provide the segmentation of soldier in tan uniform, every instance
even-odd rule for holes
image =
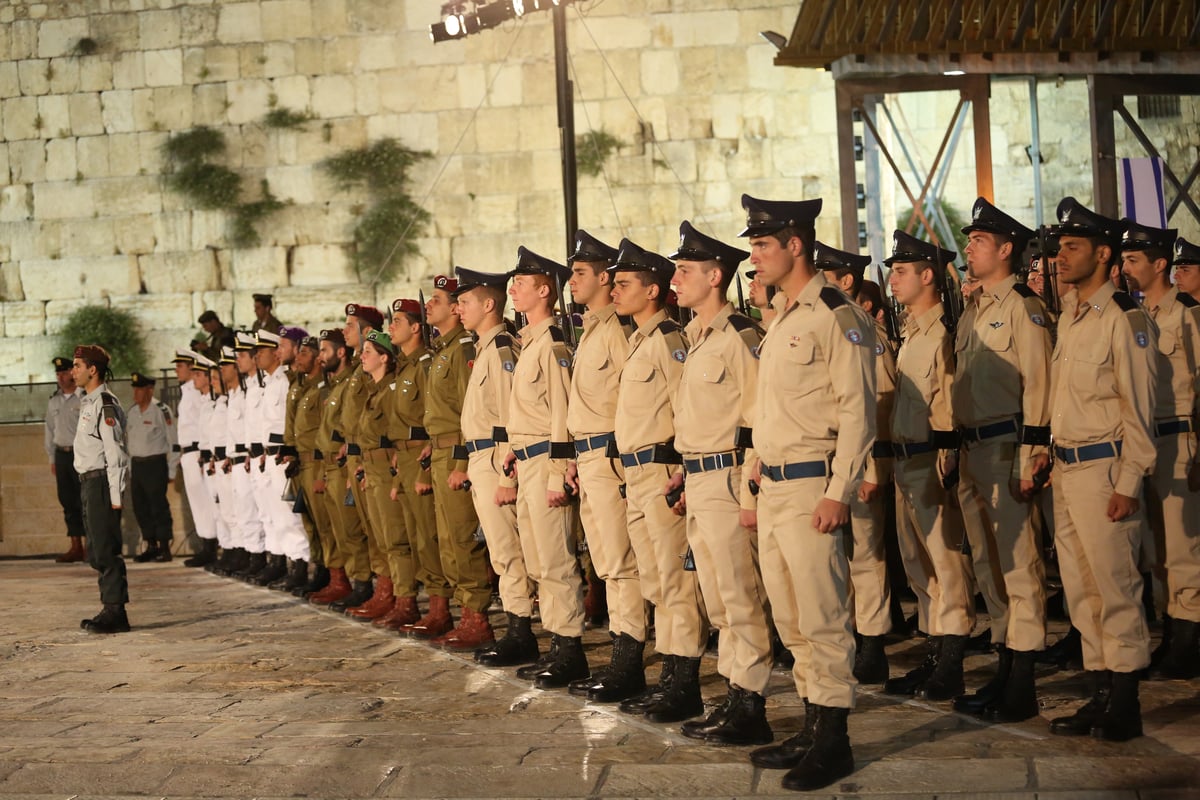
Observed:
[[[624,467],[607,452],[613,439],[620,373],[628,353],[632,321],[617,314],[612,301],[612,275],[606,271],[616,260],[619,252],[581,229],[576,236],[576,248],[570,259],[573,274],[569,283],[573,300],[588,307],[583,319],[584,331],[576,350],[567,420],[574,442],[576,461],[568,469],[567,480],[579,493],[581,518],[594,569],[606,587],[610,633],[614,636],[610,664],[593,671],[592,677],[570,684],[569,691],[597,702],[618,702],[645,690],[643,655],[647,634],[647,614],[640,584],[637,562],[630,539],[623,494]]]
[[[1063,584],[1072,622],[1081,631],[1084,665],[1093,694],[1089,702],[1072,715],[1051,720],[1051,732],[1123,741],[1142,735],[1138,689],[1139,672],[1149,664],[1149,637],[1142,600],[1143,580],[1137,565],[1146,517],[1140,501],[1144,476],[1154,471],[1156,456],[1153,434],[1154,395],[1157,378],[1156,329],[1146,313],[1130,295],[1117,291],[1107,276],[1120,244],[1121,224],[1087,210],[1073,198],[1065,198],[1058,207],[1060,243],[1057,265],[1060,284],[1074,288],[1065,294],[1052,367],[1050,398],[1055,461],[1054,494],[1056,542]]]
[[[875,434],[874,323],[813,265],[814,223],[822,201],[762,201],[743,194],[752,261],[763,284],[778,287],[787,300],[761,344],[754,437],[757,463],[748,473],[762,485],[758,498],[760,562],[774,620],[782,640],[795,656],[794,682],[806,708],[805,730],[781,743],[752,752],[751,762],[766,768],[789,768],[782,785],[793,790],[819,789],[853,772],[854,762],[846,727],[857,684],[852,673],[855,647],[850,612],[849,567],[843,530],[850,521],[850,506]]]
[[[615,421],[615,444],[625,470],[628,530],[640,572],[643,597],[655,606],[656,649],[664,656],[659,685],[621,703],[621,711],[644,714],[654,722],[677,722],[703,713],[698,671],[707,640],[707,628],[696,573],[684,569],[687,541],[685,519],[673,513],[666,501],[664,485],[681,468],[682,459],[673,446],[676,395],[688,347],[678,324],[668,319],[664,308],[674,265],[668,260],[625,239],[620,244],[618,258],[609,271],[613,276],[613,298],[617,313],[632,317],[636,329],[629,342],[630,352],[621,373]]]
[[[885,549],[885,488],[892,480],[892,454],[890,438],[890,421],[896,374],[895,352],[881,323],[875,320],[876,431],[877,440],[865,465],[863,478],[851,500],[851,522],[853,545],[849,560],[855,629],[860,639],[856,652],[854,676],[862,684],[881,684],[888,678],[889,667],[884,647],[884,638],[891,630],[891,593]],[[870,256],[863,256],[836,249],[817,241],[814,245],[813,265],[825,272],[827,279],[856,301],[874,319],[871,311],[859,300],[864,271],[871,261]]]
[[[766,598],[757,562],[757,539],[753,530],[743,526],[743,508],[750,517],[756,501],[742,473],[744,461],[752,452],[751,432],[757,379],[757,354],[763,331],[751,319],[735,312],[725,296],[739,266],[750,254],[696,231],[688,221],[681,223],[679,249],[669,257],[677,261],[673,282],[681,308],[691,309],[694,315],[686,334],[691,347],[684,365],[675,405],[676,448],[683,456],[684,472],[673,475],[667,486],[669,492],[683,491],[677,506],[686,516],[688,540],[709,619],[719,631],[718,672],[727,680],[728,692],[723,702],[705,718],[685,722],[680,730],[687,737],[721,744],[763,745],[775,738],[766,717],[764,691],[769,681],[772,662],[771,636],[765,612]]]
[[[326,562],[330,569],[330,584],[307,599],[315,605],[325,605],[345,599],[353,590],[353,586],[370,581],[371,569],[367,541],[356,509],[345,505],[349,473],[344,461],[337,456],[341,443],[336,432],[342,416],[342,398],[357,364],[341,330],[320,331],[319,350],[324,383],[321,405],[321,423],[318,431],[317,448],[321,453],[319,477],[314,480],[313,492],[324,499],[336,545],[336,555]]]
[[[940,294],[948,278],[945,271],[957,255],[896,230],[892,255],[885,262],[891,269],[889,281],[893,295],[908,311],[897,366],[897,386],[890,426],[895,469],[898,539],[906,574],[918,600],[918,627],[929,635],[927,658],[916,669],[884,683],[885,692],[948,701],[963,691],[963,647],[976,621],[969,562],[962,552],[964,533],[962,519],[952,488],[946,487],[958,466],[958,438],[955,434],[951,399],[954,369],[952,324],[946,317]]]
[[[440,332],[435,344],[426,400],[425,427],[431,441],[420,453],[421,461],[430,460],[438,534],[444,573],[462,610],[459,628],[454,628],[447,604],[440,598],[431,596],[428,614],[414,625],[400,630],[417,638],[430,638],[439,646],[461,636],[464,646],[470,641],[488,642],[494,639],[486,614],[491,601],[491,588],[487,573],[485,545],[474,536],[479,524],[468,488],[467,460],[462,429],[463,401],[476,353],[473,337],[462,327],[453,295],[457,288],[456,279],[445,276],[435,276],[434,291],[426,303],[427,322]]]
[[[956,702],[955,709],[1000,722],[1016,722],[1038,715],[1038,706],[1034,682],[1034,660],[1045,645],[1045,573],[1039,538],[1033,524],[1033,496],[1049,476],[1048,386],[1051,343],[1046,305],[1032,289],[1017,281],[1023,252],[1035,233],[979,197],[974,206],[971,224],[962,229],[970,238],[965,250],[969,272],[981,280],[959,322],[956,343],[957,366],[953,393],[954,413],[962,438],[958,495],[971,547],[975,574],[989,610],[992,640],[1000,655],[995,678],[975,693]]]
[[[484,534],[492,565],[499,578],[499,592],[508,623],[505,635],[490,647],[476,651],[475,660],[487,666],[511,666],[539,661],[538,645],[531,627],[534,587],[528,573],[517,529],[517,501],[515,473],[503,470],[511,450],[506,430],[513,379],[520,350],[506,329],[503,313],[506,302],[507,273],[487,273],[456,267],[458,285],[455,298],[463,326],[478,337],[475,360],[462,404],[462,428],[469,462],[467,470],[471,485],[471,497]],[[520,668],[517,675],[528,680],[550,664],[549,657],[543,662]]]
[[[329,560],[338,561],[329,510],[323,497],[314,493],[315,482],[324,478],[323,452],[318,460],[318,440],[322,415],[322,402],[325,389],[319,354],[319,342],[316,337],[308,336],[301,340],[293,364],[300,388],[290,430],[285,436],[293,450],[296,466],[294,480],[312,522],[314,534],[310,543],[311,558],[315,568],[311,579],[302,585],[293,587],[292,593],[302,598],[316,593],[329,584]]]
[[[1181,237],[1174,242],[1175,284],[1181,293],[1188,294],[1194,299],[1200,302],[1200,245],[1193,244]]]
[[[1157,589],[1165,589],[1165,604],[1160,591],[1154,592],[1164,619],[1164,649],[1151,670],[1152,677],[1190,679],[1200,674],[1200,539],[1193,530],[1200,518],[1200,495],[1188,483],[1200,481],[1200,463],[1196,445],[1196,424],[1200,407],[1197,392],[1197,361],[1200,356],[1200,303],[1171,285],[1169,276],[1176,231],[1149,227],[1124,219],[1126,227],[1121,244],[1123,271],[1131,288],[1142,292],[1144,306],[1158,328],[1157,384],[1155,393],[1154,432],[1158,453],[1155,469],[1145,485],[1151,536],[1145,540]]]
[[[559,688],[591,674],[582,647],[584,620],[581,576],[577,560],[573,510],[566,484],[567,467],[574,457],[574,447],[567,428],[567,411],[573,354],[555,320],[553,309],[559,298],[559,290],[571,276],[568,268],[521,246],[509,291],[514,311],[524,315],[527,324],[518,332],[521,342],[521,356],[514,370],[506,428],[512,455],[506,456],[505,467],[518,469],[517,510],[521,546],[530,578],[537,583],[543,628],[551,632],[556,659],[533,678],[537,688]]]

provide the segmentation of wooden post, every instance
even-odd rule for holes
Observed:
[[[843,248],[856,253],[858,241],[858,212],[856,198],[856,165],[854,155],[854,126],[853,121],[854,99],[850,90],[839,82],[835,82],[841,210]],[[866,191],[872,191],[872,187],[867,186]]]
[[[1092,162],[1094,191],[1093,208],[1098,213],[1111,218],[1119,217],[1115,155],[1114,98],[1115,88],[1106,76],[1088,75],[1088,82],[1092,144]]]
[[[970,75],[967,80],[966,95],[972,104],[977,194],[990,202],[994,202],[994,193],[990,128],[990,81],[988,75]]]

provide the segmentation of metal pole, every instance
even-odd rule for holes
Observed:
[[[1031,140],[1030,157],[1032,162],[1035,220],[1035,228],[1043,225],[1044,208],[1043,209],[1039,114],[1036,76],[1031,76],[1028,80],[1031,115]]]
[[[867,248],[874,262],[881,263],[887,254],[886,247],[890,240],[889,231],[885,229],[883,223],[881,197],[881,178],[879,158],[879,145],[870,129],[864,126],[863,138],[864,146],[864,188],[866,205],[867,239]],[[876,119],[878,107],[882,104],[882,95],[866,95],[863,100],[862,113]],[[843,243],[844,249],[853,252],[858,249],[856,241]],[[886,287],[880,286],[882,292]]]
[[[555,52],[555,68],[562,166],[565,221],[565,254],[573,251],[575,234],[578,229],[577,188],[573,87],[568,75],[568,59],[565,5],[559,4],[552,8]]]

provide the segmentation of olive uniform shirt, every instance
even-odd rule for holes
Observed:
[[[431,438],[453,434],[461,434],[464,399],[475,356],[474,338],[458,323],[454,328],[437,338],[434,344],[435,352],[430,372],[425,408],[425,427]],[[451,460],[450,471],[466,472],[466,460]]]

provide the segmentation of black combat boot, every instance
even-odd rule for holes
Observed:
[[[644,714],[647,708],[660,701],[669,689],[674,679],[678,657],[663,654],[658,684],[650,685],[640,693],[621,702],[618,709],[623,712],[638,715]]]
[[[613,643],[614,659],[606,675],[586,693],[589,700],[602,703],[609,703],[627,700],[645,691],[646,687],[644,666],[643,662],[645,643],[637,640],[628,634],[622,632]]]
[[[1113,673],[1107,670],[1087,671],[1085,675],[1091,696],[1088,702],[1073,714],[1051,720],[1050,727],[1051,733],[1058,735],[1081,736],[1088,735],[1094,726],[1102,717],[1108,705],[1112,687]]]
[[[1052,665],[1062,670],[1079,668],[1082,664],[1082,650],[1081,633],[1072,625],[1068,632],[1053,645],[1038,653],[1037,664]]]
[[[923,685],[917,690],[916,697],[932,701],[944,701],[951,700],[964,694],[963,662],[968,636],[947,634],[943,636],[935,668]]]
[[[160,553],[160,547],[158,541],[147,541],[145,550],[141,553],[134,556],[132,560],[138,563],[147,563],[155,560]]]
[[[308,561],[304,559],[293,559],[290,564],[286,576],[272,583],[270,588],[290,593],[306,585],[309,579]]]
[[[847,730],[848,708],[817,706],[817,716],[812,747],[808,749],[802,760],[781,779],[783,788],[796,791],[809,791],[825,787],[853,773],[855,766]]]
[[[884,693],[908,696],[915,696],[917,692],[934,671],[936,667],[941,647],[941,637],[929,637],[925,644],[926,650],[926,655],[923,661],[915,668],[896,678],[889,678],[884,684],[883,689]]]
[[[690,738],[701,738],[708,743],[740,746],[749,745],[765,745],[773,741],[774,735],[765,715],[765,698],[759,693],[745,690],[731,683],[729,695],[723,707],[724,711],[718,723],[701,736],[694,736]]]
[[[593,688],[600,685],[610,674],[619,657],[620,650],[624,645],[618,641],[618,636],[610,631],[610,639],[611,643],[609,663],[598,666],[592,669],[589,676],[572,681],[568,686],[568,693],[572,695],[586,697],[589,691]]]
[[[524,680],[534,680],[537,675],[549,668],[550,665],[554,663],[557,658],[558,642],[557,637],[552,636],[550,646],[548,650],[545,654],[538,657],[533,663],[518,668],[515,673],[517,678]]]
[[[1165,624],[1164,631],[1170,630],[1170,635],[1164,634],[1164,639],[1167,643],[1167,651],[1156,664],[1152,659],[1150,677],[1155,679],[1186,680],[1200,676],[1200,623],[1178,619],[1171,619]]]
[[[241,569],[244,565],[244,559],[248,558],[248,554],[242,547],[224,548],[219,557],[213,562],[207,565],[205,569],[213,574],[225,577],[230,576],[235,569]]]
[[[853,668],[854,677],[862,684],[882,684],[889,678],[889,665],[886,653],[884,649],[884,636],[862,636],[860,644],[856,652]]]
[[[962,695],[954,700],[953,707],[955,711],[975,715],[982,715],[993,705],[998,702],[1003,695],[1013,662],[1013,652],[1006,646],[1001,644],[997,646],[998,657],[997,671],[991,680],[975,692],[969,695]]]
[[[700,658],[676,656],[675,673],[670,686],[661,699],[647,708],[644,714],[649,721],[657,723],[669,723],[678,722],[704,714],[704,706],[699,683]]]
[[[352,589],[350,594],[339,600],[330,603],[327,607],[332,611],[343,614],[347,609],[357,607],[367,602],[374,594],[373,582],[369,579],[364,581],[352,580]]]
[[[512,613],[506,613],[508,623],[505,635],[490,646],[476,651],[474,655],[474,660],[485,666],[497,667],[531,663],[537,661],[539,654],[538,644],[531,628],[531,618],[518,616]]]
[[[1152,651],[1150,661],[1151,677],[1154,677],[1154,669],[1158,666],[1171,650],[1171,643],[1173,631],[1172,621],[1173,619],[1170,615],[1164,612],[1162,616],[1162,635],[1159,645]]]
[[[155,563],[165,563],[173,560],[173,554],[171,548],[171,540],[160,542],[158,551],[153,560]]]
[[[804,698],[805,716],[804,726],[800,731],[779,744],[761,748],[751,752],[750,759],[754,765],[767,769],[791,769],[800,764],[808,750],[813,746],[816,721],[819,707],[812,704]]]
[[[230,577],[248,582],[256,575],[267,567],[267,554],[263,552],[249,554],[243,567],[230,572]]]
[[[1115,742],[1124,742],[1143,735],[1138,683],[1140,675],[1136,672],[1112,672],[1111,691],[1107,707],[1094,724],[1090,732],[1092,737]]]
[[[184,560],[183,565],[190,568],[201,567],[207,567],[215,561],[217,556],[217,540],[200,538],[197,550],[192,556]]]
[[[1040,712],[1036,691],[1034,672],[1036,653],[1032,651],[1011,651],[1011,668],[1004,690],[998,699],[984,711],[982,716],[989,721],[1001,723],[1015,723],[1037,716]]]
[[[534,677],[534,687],[541,689],[565,688],[571,681],[587,677],[590,673],[588,662],[582,648],[582,641],[580,637],[568,637],[553,634],[558,643],[556,659],[545,670]]]
[[[247,582],[259,586],[268,586],[273,582],[285,576],[288,570],[286,557],[282,555],[268,554],[265,568],[250,578]]]
[[[726,695],[720,704],[706,716],[699,719],[692,719],[685,722],[681,725],[681,733],[688,738],[703,740],[707,734],[717,729],[727,717],[732,706],[739,701],[740,695],[744,690],[726,679]]]
[[[322,590],[329,585],[331,578],[330,570],[325,565],[317,565],[310,579],[304,585],[293,590],[292,594],[298,597],[305,598]]]
[[[81,628],[89,633],[100,634],[111,634],[129,632],[130,627],[123,604],[111,604],[105,603],[100,613],[91,619],[81,621]]]

